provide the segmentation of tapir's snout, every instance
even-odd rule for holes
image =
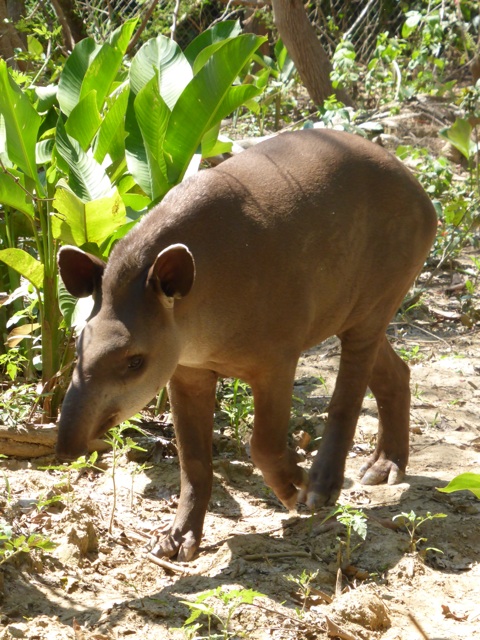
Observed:
[[[58,435],[56,449],[57,458],[63,461],[71,461],[93,450],[95,446],[91,442],[100,438],[111,428],[118,424],[121,416],[117,410],[111,407],[100,413],[97,400],[91,397],[89,401],[82,400],[75,385],[71,384],[65,397],[58,422]]]

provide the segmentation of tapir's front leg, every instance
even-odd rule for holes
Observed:
[[[171,557],[178,553],[178,561],[189,561],[199,548],[202,535],[204,520],[212,488],[212,440],[217,374],[208,370],[200,370],[179,366],[168,386],[169,397],[175,429],[181,470],[181,487],[179,503],[174,523],[169,533],[161,539],[153,550],[154,555]]]

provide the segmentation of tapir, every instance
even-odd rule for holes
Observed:
[[[376,449],[361,470],[361,480],[367,484],[402,481],[409,454],[409,369],[387,341],[386,329],[424,263],[435,236],[436,215],[429,198],[407,168],[384,148],[356,135],[338,131],[314,129],[280,134],[178,184],[114,247],[107,264],[72,246],[59,251],[59,271],[68,290],[76,297],[94,295],[93,312],[77,341],[78,359],[60,413],[57,452],[60,458],[73,458],[85,452],[88,442],[137,412],[167,384],[179,454],[181,487],[177,513],[170,531],[158,541],[154,553],[189,561],[199,548],[212,485],[212,439],[217,381],[220,376],[240,378],[251,386],[254,400],[254,422],[250,445],[252,460],[285,508],[293,509],[299,497],[312,509],[335,502],[342,488],[346,461],[367,386],[375,396],[380,416]],[[296,364],[302,352],[334,334],[342,344],[339,369],[322,440],[308,476],[286,444]]]

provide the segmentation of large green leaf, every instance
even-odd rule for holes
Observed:
[[[101,124],[95,146],[94,157],[97,162],[102,163],[108,153],[113,162],[124,155],[125,147],[125,116],[130,89],[126,83],[115,95],[109,99],[110,104],[107,112]]]
[[[476,497],[480,499],[480,473],[474,473],[468,472],[459,475],[452,479],[446,487],[437,489],[440,491],[447,493],[464,490],[470,490]]]
[[[240,34],[242,29],[239,21],[230,20],[218,23],[212,28],[208,29],[195,38],[187,47],[183,53],[193,68],[194,63],[200,52],[214,44],[223,44],[226,39],[231,38]]]
[[[141,187],[145,194],[152,200],[165,194],[169,190],[170,186],[163,177],[163,173],[158,162],[147,150],[136,114],[134,104],[135,96],[131,94],[126,116],[126,129],[128,134],[125,142],[126,146],[126,156],[128,169],[134,178],[137,185]],[[152,116],[151,110],[146,114]]]
[[[97,105],[97,94],[95,90],[91,90],[73,109],[65,124],[65,129],[68,135],[76,139],[80,144],[84,152],[88,149],[94,137],[102,122]]]
[[[65,244],[72,244],[76,246],[81,246],[87,243],[101,244],[115,231],[126,223],[125,207],[119,192],[114,188],[112,195],[88,202],[84,202],[69,189],[62,185],[55,192],[54,207],[60,215],[54,215],[52,219],[52,232],[54,237],[61,240]]]
[[[468,160],[471,158],[476,151],[476,146],[471,138],[472,128],[468,120],[458,118],[451,127],[445,128],[440,131],[440,134],[448,140],[455,148],[461,152],[464,157]]]
[[[80,94],[80,99],[84,98],[92,91],[96,91],[97,105],[98,109],[101,110],[106,97],[110,90],[120,68],[123,58],[122,52],[118,49],[113,47],[105,42],[89,66],[85,74],[82,84]]]
[[[9,159],[21,169],[24,173],[35,181],[37,188],[41,193],[41,186],[38,179],[35,158],[35,149],[41,118],[30,103],[28,98],[15,83],[8,72],[5,61],[0,59],[0,112],[4,119],[6,135],[6,147]]]
[[[159,91],[163,99],[171,110],[178,98],[193,76],[191,67],[180,48],[175,42],[165,36],[159,35],[142,46],[132,61],[130,71],[130,79],[132,91],[136,94],[153,78],[157,75],[159,84]]]
[[[56,130],[56,147],[58,153],[68,165],[69,171],[69,187],[85,202],[98,199],[110,194],[111,190],[110,180],[102,167],[92,156],[85,153],[78,142],[74,139],[69,137],[67,134],[61,117],[59,117]]]
[[[118,48],[121,52],[123,56],[126,52],[138,20],[137,18],[133,18],[126,21],[123,25],[112,32],[108,38],[108,43],[112,46]]]
[[[90,65],[101,48],[92,38],[86,38],[77,44],[70,55],[67,59],[61,74],[58,87],[57,98],[61,109],[64,114],[69,115],[73,109],[79,102],[83,81],[86,73]]]
[[[142,136],[150,169],[150,173],[152,189],[152,199],[156,199],[166,193],[169,188],[166,176],[167,169],[163,154],[163,144],[171,112],[159,93],[157,78],[153,77],[139,93],[134,102],[134,106],[136,117]]]
[[[219,141],[218,138],[221,124],[220,120],[216,125],[206,132],[201,141],[201,154],[203,158],[207,158],[230,152],[232,148],[232,141]]]
[[[253,53],[266,40],[250,34],[245,34],[229,41],[221,48],[214,53],[185,89],[173,108],[165,138],[164,151],[167,159],[169,179],[173,184],[180,181],[193,155],[196,151],[203,137],[216,123],[241,104],[241,100],[250,98],[259,91],[251,85],[240,85],[232,88],[232,84]]]
[[[32,283],[35,288],[39,290],[43,288],[44,270],[43,264],[36,259],[24,250],[16,248],[8,248],[0,251],[0,260],[16,271]]]
[[[0,204],[11,207],[27,215],[30,219],[34,219],[35,211],[30,198],[21,186],[21,177],[6,173],[0,172]]]

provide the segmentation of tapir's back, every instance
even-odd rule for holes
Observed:
[[[221,313],[222,332],[227,325],[234,332],[237,324],[241,324],[242,332],[253,330],[247,323],[250,317],[258,335],[276,331],[278,335],[298,330],[306,336],[304,346],[339,331],[362,316],[374,313],[392,315],[424,262],[435,233],[436,221],[433,206],[415,179],[401,163],[381,147],[354,135],[328,130],[310,130],[282,134],[258,145],[210,170],[203,171],[171,191],[164,200],[128,237],[128,255],[138,253],[137,264],[147,266],[161,249],[177,241],[188,246],[194,257],[196,268],[195,287],[178,308],[179,318],[183,308],[191,318],[192,309],[210,324]],[[122,258],[123,250],[112,256],[106,276]]]

